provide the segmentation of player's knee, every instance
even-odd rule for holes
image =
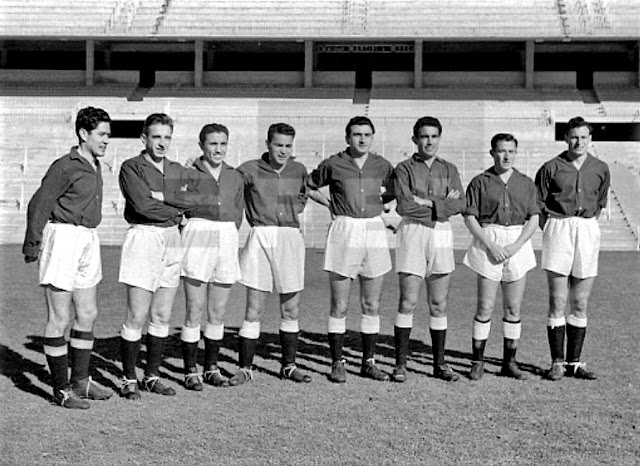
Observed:
[[[70,319],[68,315],[64,315],[56,314],[57,315],[50,316],[47,322],[46,327],[46,334],[63,335],[68,327],[70,322]]]
[[[399,307],[398,311],[403,314],[413,314],[417,308],[418,300],[412,297],[401,297],[399,304]]]
[[[331,304],[331,309],[330,313],[332,317],[342,318],[346,315],[348,306],[348,302],[345,300],[333,300]]]
[[[434,317],[441,317],[445,315],[446,309],[446,299],[440,300],[430,300],[429,303],[430,315]]]
[[[562,296],[553,296],[553,295],[549,297],[549,305],[550,313],[564,315],[564,311],[566,307],[566,297]]]
[[[378,315],[379,311],[379,299],[363,298],[361,301],[361,305],[363,314],[368,315]]]

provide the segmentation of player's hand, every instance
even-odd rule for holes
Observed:
[[[163,192],[157,191],[151,191],[151,194],[152,198],[161,202],[164,202],[164,196]]]
[[[518,248],[513,244],[511,244],[504,247],[506,253],[508,254],[508,258],[512,257],[514,255],[518,252]]]
[[[457,190],[454,189],[447,194],[446,198],[449,199],[459,199],[461,195],[461,193]]]
[[[24,259],[25,263],[32,263],[38,260],[38,256],[26,255],[24,255]]]
[[[184,164],[185,168],[193,168],[196,160],[199,158],[195,156],[192,156],[187,159]]]
[[[397,231],[398,223],[393,220],[393,219],[386,217],[381,217],[385,228],[390,230],[395,234]]]
[[[504,261],[509,258],[507,251],[501,246],[495,243],[491,243],[487,248],[490,256],[495,262],[500,263]]]

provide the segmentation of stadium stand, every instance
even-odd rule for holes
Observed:
[[[0,161],[5,168],[0,185],[0,242],[21,242],[26,205],[52,159],[65,153],[73,142],[73,119],[78,109],[86,105],[103,106],[115,120],[142,120],[150,112],[163,111],[173,116],[177,124],[171,156],[182,162],[197,153],[196,138],[200,126],[213,120],[226,124],[232,132],[228,160],[234,166],[263,152],[266,127],[276,120],[291,123],[298,131],[294,149],[297,159],[311,169],[323,159],[344,148],[344,124],[350,115],[365,114],[373,118],[377,131],[374,149],[396,164],[414,152],[410,131],[415,119],[427,113],[438,117],[444,125],[441,153],[459,167],[464,184],[490,164],[488,141],[495,132],[512,131],[520,141],[519,169],[532,177],[542,163],[565,148],[564,142],[556,142],[555,125],[579,114],[592,122],[640,123],[639,67],[640,3],[636,0],[453,0],[321,0],[305,2],[290,0],[29,0],[3,0],[0,6]],[[121,162],[139,151],[142,145],[135,139],[113,138],[103,167],[105,182],[104,221],[99,230],[105,244],[119,244],[125,227],[116,176]],[[633,185],[614,182],[610,206],[602,220],[606,248],[638,249],[626,196]],[[638,142],[595,143],[598,157],[637,170]],[[308,246],[322,247],[329,218],[327,211],[312,203],[304,213],[303,226]],[[456,247],[466,247],[470,238],[459,217],[455,222]]]

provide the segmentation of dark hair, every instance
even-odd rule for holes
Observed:
[[[508,133],[497,133],[492,137],[491,142],[491,150],[495,150],[498,142],[501,141],[510,142],[514,142],[517,149],[518,145],[518,141],[512,134]]]
[[[592,134],[592,128],[590,124],[581,117],[578,116],[571,119],[569,121],[566,128],[565,135],[568,135],[571,129],[582,127],[584,127],[588,128],[589,132],[589,134]]]
[[[143,134],[148,135],[148,131],[149,127],[157,124],[170,126],[170,127],[173,132],[173,126],[174,126],[172,118],[168,115],[164,113],[153,113],[148,116],[145,120],[143,128]]]
[[[208,134],[213,133],[222,133],[229,137],[229,132],[227,127],[221,124],[211,123],[203,126],[199,134],[199,139],[200,143],[204,143]]]
[[[79,137],[79,133],[80,129],[84,129],[89,132],[93,131],[101,122],[111,123],[111,119],[107,112],[100,108],[86,107],[78,111],[75,124],[76,135]]]
[[[276,123],[271,125],[268,129],[267,136],[267,141],[270,142],[275,134],[281,134],[287,136],[295,137],[295,129],[290,125],[286,123]]]
[[[419,132],[422,127],[427,126],[436,127],[439,131],[439,135],[443,134],[442,133],[442,125],[438,119],[430,116],[426,116],[419,118],[416,122],[413,127],[413,133],[414,137],[419,138]]]
[[[364,116],[356,116],[351,118],[347,124],[345,128],[345,134],[348,139],[351,133],[351,127],[358,125],[366,125],[370,126],[372,130],[372,134],[375,134],[375,128],[371,120]]]

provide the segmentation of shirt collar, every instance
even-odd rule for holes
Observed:
[[[418,153],[414,153],[412,156],[413,161],[421,163],[426,165],[427,164],[425,160],[420,157]],[[443,159],[437,156],[434,156],[433,158],[433,162],[432,164],[437,162],[439,163],[443,163]]]

